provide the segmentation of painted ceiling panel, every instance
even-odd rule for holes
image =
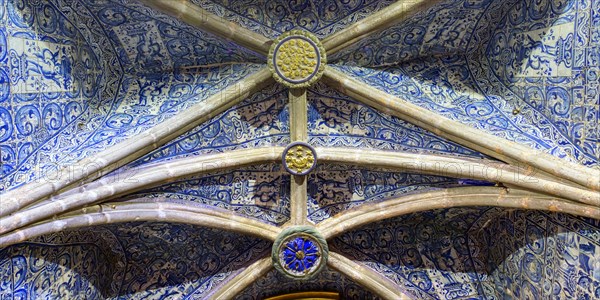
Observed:
[[[0,253],[0,277],[13,279],[2,283],[10,283],[12,289],[0,290],[0,298],[11,297],[35,298],[44,296],[50,299],[177,299],[186,296],[196,299],[201,298],[217,284],[239,269],[247,266],[253,260],[266,254],[270,248],[269,243],[256,239],[221,231],[185,225],[158,223],[126,223],[128,224],[95,227],[89,232],[76,233],[68,232],[63,236],[50,238],[46,242],[22,244],[3,249]],[[116,252],[124,260],[113,261],[111,257],[101,251],[105,246],[96,245],[108,242],[98,238],[98,234],[109,235],[111,252]],[[84,236],[94,236],[93,240]]]
[[[600,262],[597,255],[600,250],[600,225],[598,220],[574,217],[564,214],[494,208],[454,208],[413,214],[379,222],[340,236],[330,243],[331,247],[365,264],[398,283],[419,299],[455,299],[463,297],[474,299],[542,299],[547,297],[561,299],[592,299],[600,295]]]
[[[303,29],[313,33],[319,38],[323,38],[338,31],[379,10],[394,2],[390,0],[307,0],[285,1],[263,0],[233,0],[190,0],[194,3],[213,13],[273,39],[282,33],[294,29]]]
[[[463,209],[437,210],[408,215],[371,224],[360,229],[344,234],[330,242],[330,247],[372,268],[395,282],[416,299],[455,299],[459,298],[484,299],[485,295],[481,289],[479,275],[475,272],[470,256],[476,249],[469,243],[467,232],[470,227],[486,209],[482,208],[465,208]]]
[[[432,55],[446,55],[452,53],[460,54],[468,50],[473,32],[477,27],[485,27],[487,24],[480,24],[479,19],[494,0],[445,0],[427,10],[412,16],[407,20],[384,30],[369,36],[357,43],[333,55],[330,59],[331,63],[358,66],[378,67],[395,64],[406,61]]]
[[[90,13],[97,17],[118,52],[123,65],[128,66],[125,71],[135,73],[162,72],[189,66],[203,66],[213,64],[236,62],[262,62],[261,58],[231,42],[221,40],[207,33],[202,32],[180,21],[144,6],[139,2],[131,0],[98,1],[90,0],[84,2]]]
[[[200,125],[163,146],[134,161],[124,168],[135,167],[143,164],[171,159],[238,149],[273,146],[286,146],[289,142],[289,111],[287,107],[287,91],[278,85],[272,85],[232,108],[205,123]]]
[[[124,198],[135,202],[146,201],[161,201],[186,203],[190,205],[204,205],[227,209],[274,225],[281,225],[289,220],[290,210],[290,200],[289,173],[285,172],[279,164],[266,164],[246,167],[236,170],[202,175],[177,181],[155,188],[138,192]]]
[[[342,66],[338,68],[367,83],[384,91],[449,118],[515,142],[539,149],[570,161],[580,162],[585,165],[598,165],[598,158],[592,153],[588,153],[560,131],[558,126],[538,111],[528,107],[518,98],[507,102],[504,97],[496,94],[484,77],[487,73],[485,66],[472,63],[465,56],[446,56],[444,57],[430,57],[380,69],[372,69]],[[591,117],[590,122],[598,122]],[[595,112],[593,117],[598,118]]]
[[[323,84],[318,84],[309,89],[308,133],[310,143],[315,146],[338,147],[347,147],[412,152],[483,158],[487,156],[440,137],[432,133],[399,119],[357,102]]]
[[[267,297],[276,296],[281,294],[308,291],[326,291],[339,292],[341,299],[381,299],[375,295],[341,274],[326,267],[316,278],[306,281],[294,281],[283,276],[275,270],[269,272],[247,288],[239,295],[234,299],[239,300],[259,300]]]
[[[314,172],[308,176],[308,216],[311,221],[318,223],[358,205],[384,201],[384,200],[409,194],[440,189],[471,185],[494,185],[487,182],[426,175],[396,172],[382,169],[370,169],[347,165],[320,164]]]

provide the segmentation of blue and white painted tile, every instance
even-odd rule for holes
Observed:
[[[450,53],[463,53],[467,51],[473,30],[479,26],[485,26],[485,24],[480,24],[479,19],[483,13],[494,0],[478,0],[474,1],[460,0],[445,0],[425,11],[421,12],[398,24],[367,37],[355,44],[335,54],[329,59],[332,63],[356,66],[377,67],[392,65],[426,56],[437,55],[446,55]]]
[[[505,101],[505,98],[492,93],[492,88],[483,84],[487,69],[478,65],[476,70],[472,63],[467,63],[465,56],[451,56],[447,57],[430,57],[380,69],[340,66],[339,69],[350,74],[360,80],[388,93],[402,98],[446,117],[503,138],[541,150],[570,161],[579,162],[585,165],[597,165],[599,160],[568,138],[545,116],[539,112],[514,102]],[[515,109],[521,110],[516,114]]]
[[[318,223],[354,207],[362,204],[379,202],[392,198],[414,193],[454,187],[473,185],[494,185],[487,182],[408,173],[397,172],[381,169],[369,169],[346,165],[319,164],[316,170],[308,176],[308,216],[311,221]]]
[[[201,298],[213,288],[233,274],[269,252],[270,244],[264,241],[223,231],[184,225],[160,223],[127,223],[93,228],[89,231],[70,231],[40,238],[35,242],[16,245],[0,250],[0,278],[4,279],[0,285],[8,288],[0,290],[0,299],[14,298],[27,299],[35,298],[60,299],[169,299],[185,297]],[[116,258],[109,253],[119,253]]]
[[[335,147],[346,147],[385,150],[458,156],[477,158],[487,157],[482,154],[440,137],[434,134],[400,119],[381,112],[376,109],[354,101],[349,97],[329,88],[323,84],[318,84],[308,90],[308,134],[310,143],[314,146]]]
[[[5,60],[11,67],[2,75],[2,100],[0,104],[2,150],[1,154],[3,183],[0,190],[5,190],[35,180],[48,180],[47,175],[56,169],[77,161],[140,132],[169,117],[257,69],[257,65],[229,64],[232,57],[240,61],[253,56],[231,48],[228,42],[223,43],[167,16],[161,15],[143,15],[153,13],[136,2],[97,2],[57,0],[43,4],[35,2],[12,0],[2,6],[8,8],[8,14],[13,20],[0,27],[7,37],[8,49]],[[149,44],[127,52],[114,28],[121,21],[127,24],[145,21],[154,22],[169,45],[176,45],[179,38],[188,41],[203,40],[195,44],[207,46],[197,55],[203,59],[207,55],[226,65],[205,68],[198,65],[214,62],[171,60],[178,67],[173,71],[174,65],[166,67],[164,75],[150,74],[132,75],[139,64],[129,60],[133,50],[155,49]],[[120,8],[119,13],[99,16],[109,12],[110,8]],[[143,66],[146,73],[158,70],[150,66]],[[197,68],[181,69],[193,65]],[[133,19],[123,20],[127,15]],[[185,59],[195,57],[188,54]]]
[[[473,259],[478,267],[478,272],[489,274],[483,284],[491,291],[496,294],[498,299],[515,298],[544,299],[597,299],[600,295],[600,262],[598,254],[600,250],[600,225],[597,220],[574,217],[564,214],[528,211],[503,211],[499,209],[492,209],[484,214],[469,231],[469,237],[472,243],[481,245],[480,250],[474,253]]]
[[[287,278],[277,271],[273,270],[269,272],[262,277],[257,279],[254,283],[245,289],[233,299],[240,300],[257,300],[288,293],[315,291],[323,291],[338,292],[341,299],[380,299],[379,297],[341,274],[326,267],[322,272],[313,279],[300,281],[295,281]]]
[[[560,156],[568,156],[586,165],[598,166],[599,147],[597,129],[599,125],[598,109],[599,105],[597,43],[590,43],[589,33],[591,28],[590,15],[592,11],[589,1],[540,1],[536,2],[521,2],[510,8],[498,22],[485,47],[473,54],[479,56],[479,62],[473,57],[469,58],[470,68],[482,68],[477,84],[482,87],[484,93],[500,95],[506,102],[512,103],[549,137],[569,146],[562,149],[550,150]]]
[[[270,252],[270,243],[258,239],[223,231],[186,225],[159,223],[128,223],[130,224],[107,226],[122,244],[127,258],[127,266],[126,275],[118,295],[107,299],[177,299],[187,297],[194,299],[200,299],[214,287],[225,280],[232,274],[245,267]]]
[[[60,246],[29,244],[22,244],[4,249],[0,251],[0,277],[3,281],[0,285],[0,299],[103,299],[103,286],[110,282],[110,274],[107,268],[107,264],[103,263],[104,259],[98,248],[91,244],[77,244]]]
[[[118,50],[121,63],[127,67],[126,72],[132,72],[149,73],[171,71],[180,68],[224,63],[241,62],[262,62],[263,58],[231,42],[220,39],[210,34],[203,32],[172,17],[156,11],[136,1],[130,0],[116,0],[104,1],[82,0],[89,11],[99,20],[114,46]]]
[[[313,1],[309,0],[291,1],[245,0],[240,1],[218,0],[190,0],[210,12],[258,33],[273,39],[282,33],[294,29],[301,29],[311,32],[321,39],[345,28],[394,2],[390,0],[357,0]]]
[[[237,105],[153,151],[122,168],[124,169],[170,159],[241,149],[275,146],[286,146],[289,142],[289,116],[287,91],[279,85],[272,85],[257,93]]]
[[[359,261],[393,281],[416,299],[486,299],[480,287],[478,275],[475,271],[470,258],[474,245],[469,242],[467,231],[487,208],[461,208],[429,211],[407,215],[374,223],[354,231],[346,233],[330,242],[330,248],[340,252],[355,260]]]
[[[127,196],[122,200],[139,201],[160,201],[184,203],[190,205],[200,205],[230,210],[242,215],[275,225],[281,225],[289,220],[290,212],[290,188],[289,184],[290,176],[279,164],[266,164],[245,167],[234,171],[227,171],[196,176],[169,183],[159,187],[142,191]]]

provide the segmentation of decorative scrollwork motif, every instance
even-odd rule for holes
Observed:
[[[311,172],[316,166],[316,152],[309,144],[302,142],[296,142],[289,144],[283,153],[283,157],[282,158],[285,169],[290,173],[294,175],[305,175]]]
[[[323,269],[326,264],[328,253],[328,249],[327,242],[315,228],[311,226],[294,226],[283,230],[275,241],[272,250],[272,258],[273,264],[276,269],[287,277],[294,279],[309,279],[314,277]]]
[[[304,88],[310,86],[320,78],[324,70],[324,65],[326,61],[325,51],[317,38],[313,35],[307,32],[300,30],[293,30],[283,34],[275,40],[269,52],[268,63],[270,69],[273,73],[274,78],[279,82],[290,88]]]

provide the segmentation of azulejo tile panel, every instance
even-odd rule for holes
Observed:
[[[425,11],[412,16],[407,20],[370,36],[342,51],[334,55],[330,59],[331,63],[358,66],[378,67],[395,64],[425,56],[440,55],[451,53],[462,53],[467,51],[473,30],[477,27],[485,27],[487,24],[480,24],[479,19],[483,13],[494,0],[478,0],[474,1],[456,0],[445,0]]]
[[[272,270],[249,286],[239,295],[234,299],[239,300],[257,300],[281,294],[308,291],[325,291],[338,292],[340,295],[340,299],[381,299],[375,295],[341,274],[328,268],[326,268],[314,278],[306,281],[295,281],[284,276],[275,270]]]
[[[232,108],[182,135],[170,142],[133,162],[123,168],[135,167],[146,163],[203,154],[250,148],[276,146],[286,146],[289,142],[289,111],[287,105],[287,91],[279,85],[272,85]]]
[[[264,0],[252,1],[248,0],[236,1],[208,0],[191,0],[196,4],[213,13],[273,39],[282,33],[294,29],[303,29],[312,33],[321,39],[337,32],[394,2],[389,0],[312,1],[308,0],[292,1],[272,1]]]
[[[110,282],[105,277],[110,275],[107,271],[106,264],[101,263],[104,259],[102,255],[94,245],[84,244],[56,246],[29,244],[24,244],[17,246],[13,246],[0,252],[0,279],[2,280],[0,292],[0,299],[28,299],[32,298],[51,299],[103,299],[102,283]]]
[[[487,208],[461,208],[453,209],[428,211],[404,216],[375,223],[354,231],[346,233],[330,242],[330,248],[363,263],[396,283],[410,295],[418,299],[485,299],[485,295],[480,287],[478,274],[475,273],[470,254],[476,246],[470,243],[466,232]]]
[[[154,12],[134,1],[69,1],[57,0],[45,3],[12,0],[2,4],[8,15],[0,27],[1,35],[7,42],[0,48],[0,64],[5,66],[0,73],[1,90],[0,113],[1,118],[0,131],[2,170],[0,192],[36,180],[47,180],[55,170],[74,162],[145,130],[256,70],[260,67],[239,62],[254,59],[253,54],[239,50],[230,43],[217,40],[171,18]],[[143,23],[150,33],[146,38],[136,26]],[[193,43],[198,49],[192,50],[181,45],[182,41]],[[163,55],[160,61],[141,61],[148,56],[159,57]],[[202,67],[212,63],[225,63],[217,66]]]
[[[338,147],[358,147],[367,149],[390,150],[418,153],[423,153],[482,158],[487,157],[482,154],[440,137],[434,134],[395,117],[383,113],[374,108],[368,107],[353,100],[349,97],[339,93],[322,84],[318,84],[308,90],[308,133],[310,143],[315,146]]]
[[[93,22],[80,22],[85,16],[73,17],[73,12],[68,9],[61,11],[54,3],[46,2],[14,1],[3,1],[0,6],[6,13],[0,27],[4,42],[0,51],[2,70],[0,75],[2,83],[2,95],[0,102],[1,130],[0,128],[2,183],[1,190],[29,181],[35,176],[31,169],[53,161],[48,153],[41,154],[40,149],[51,149],[59,144],[67,144],[66,140],[74,137],[73,129],[75,121],[83,119],[89,114],[90,106],[98,106],[101,97],[109,97],[113,94],[103,76],[106,71],[118,78],[118,67],[111,66],[106,68],[107,64],[101,59],[113,57],[110,52],[102,58],[101,54],[105,49],[99,46],[102,36],[90,36],[88,26],[93,27]],[[101,107],[96,114],[101,114],[105,112]]]
[[[236,62],[262,62],[261,58],[231,42],[225,41],[203,32],[172,17],[158,12],[143,5],[139,2],[131,0],[110,0],[104,1],[82,0],[87,8],[99,21],[114,46],[119,52],[119,58],[122,64],[126,66],[126,72],[141,73],[168,72],[182,67],[201,66],[213,64]]]
[[[600,262],[598,254],[600,250],[600,228],[598,220],[572,217],[564,214],[526,211],[504,211],[494,209],[487,212],[470,228],[469,237],[473,243],[481,245],[480,250],[474,253],[473,259],[480,273],[489,274],[483,283],[492,294],[496,294],[498,299],[515,298],[544,299],[595,299],[600,297]]]
[[[183,225],[160,223],[128,223],[126,224],[95,227],[88,231],[69,231],[38,239],[36,243],[24,243],[0,250],[0,274],[1,282],[0,299],[21,297],[25,299],[42,297],[52,299],[160,299],[188,297],[202,298],[214,287],[270,250],[269,242],[222,231]]]
[[[315,171],[308,175],[308,216],[311,221],[318,223],[354,207],[362,204],[379,202],[392,198],[414,193],[470,185],[493,185],[487,182],[416,174],[396,172],[390,170],[361,168],[356,166],[342,165],[320,164]]]
[[[480,57],[480,63],[471,63],[476,68],[485,68],[481,73],[486,82],[479,80],[478,84],[484,86],[487,94],[499,94],[508,102],[512,102],[522,113],[526,115],[548,135],[570,147],[554,151],[560,156],[570,156],[587,165],[598,166],[598,155],[600,151],[598,144],[598,109],[599,101],[597,45],[589,34],[595,30],[590,17],[594,13],[590,1],[539,1],[537,2],[520,2],[509,8],[504,16],[498,22],[493,32],[489,33],[489,43],[474,54]]]
[[[338,68],[371,85],[449,118],[485,131],[491,134],[541,150],[570,161],[579,162],[585,165],[598,165],[598,160],[561,133],[557,126],[541,113],[522,106],[518,103],[506,101],[504,97],[492,93],[493,89],[484,83],[485,73],[480,65],[476,70],[465,56],[449,56],[447,57],[430,57],[380,69],[371,69],[355,67],[339,66]]]
[[[600,294],[600,264],[597,253],[600,249],[600,224],[598,220],[576,217],[566,214],[481,207],[477,208],[455,208],[422,212],[375,223],[341,236],[330,243],[332,251],[339,251],[365,264],[399,284],[415,297],[421,299],[455,299],[463,297],[475,299],[596,299]]]
[[[290,188],[289,184],[290,176],[279,164],[265,164],[246,167],[238,170],[207,174],[184,179],[155,188],[130,195],[125,198],[134,201],[155,201],[178,202],[190,205],[201,205],[230,210],[274,225],[281,225],[289,220],[290,212]],[[127,172],[123,174],[126,178]]]

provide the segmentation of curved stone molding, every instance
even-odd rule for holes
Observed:
[[[464,187],[462,188],[453,188],[404,196],[387,200],[379,203],[361,205],[321,222],[317,227],[327,239],[371,223],[408,214],[436,209],[455,207],[486,206],[550,211],[567,213],[578,216],[599,219],[600,211],[598,207],[576,203],[567,200],[521,190],[495,187]]]
[[[307,280],[312,278],[318,274],[326,266],[329,252],[326,240],[323,237],[313,226],[293,226],[285,229],[280,233],[274,242],[271,255],[273,266],[280,272],[288,278],[300,280]]]
[[[292,30],[285,33],[275,39],[270,49],[267,62],[275,80],[289,88],[307,88],[320,79],[325,69],[326,59],[326,54],[324,49],[317,37],[308,32],[300,30]]]
[[[294,142],[289,144],[283,152],[282,158],[282,162],[284,167],[287,171],[293,175],[297,175],[299,176],[306,175],[312,171],[316,167],[317,163],[317,156],[316,152],[314,148],[308,144],[304,142]]]
[[[218,229],[225,229],[229,231],[253,236],[272,241],[278,236],[279,228],[232,212],[216,208],[211,208],[192,206],[188,204],[154,202],[152,203],[109,203],[85,208],[79,211],[48,222],[37,224],[17,230],[0,237],[0,248],[15,244],[40,236],[71,229],[75,229],[107,224],[146,221],[155,221],[186,224]]]

